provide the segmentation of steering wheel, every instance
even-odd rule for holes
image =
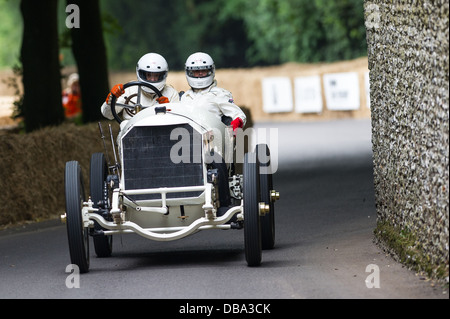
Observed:
[[[146,82],[137,81],[133,81],[127,83],[123,85],[124,90],[125,89],[132,86],[138,86],[137,101],[135,104],[131,105],[127,104],[117,103],[117,98],[111,93],[111,99],[110,103],[111,111],[116,121],[120,124],[122,120],[118,115],[115,109],[116,105],[124,108],[128,111],[135,113],[137,109],[146,108],[141,103],[141,85],[151,89],[159,97],[163,96],[162,95],[161,91],[151,84]],[[127,101],[127,102],[131,100],[131,96]]]

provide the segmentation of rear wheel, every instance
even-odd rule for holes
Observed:
[[[256,153],[246,153],[244,157],[243,174],[244,179],[243,182],[243,200],[244,222],[245,255],[248,266],[259,266],[261,262],[262,256],[261,235],[259,209],[259,199],[260,195],[259,184],[259,164]]]
[[[70,256],[72,264],[75,264],[79,267],[80,273],[85,273],[89,271],[89,228],[84,226],[82,215],[82,209],[85,198],[84,188],[81,167],[77,161],[70,161],[66,163],[65,172],[65,186],[66,208],[66,219]]]
[[[268,213],[261,217],[261,229],[262,245],[262,249],[273,249],[275,242],[275,218],[274,203],[271,199],[270,193],[273,188],[273,181],[272,174],[269,167],[270,165],[270,150],[266,144],[259,144],[256,148],[257,154],[259,159],[261,163],[260,176],[260,191],[261,201],[270,206],[270,208]]]
[[[102,153],[95,153],[91,155],[90,170],[90,195],[93,202],[95,208],[99,208],[98,202],[105,200],[104,187],[104,183],[106,180],[108,173],[108,169],[104,154]],[[110,257],[112,253],[112,235],[100,235],[96,234],[93,238],[95,252],[98,257]],[[94,230],[99,231],[104,230],[95,220],[94,225]]]

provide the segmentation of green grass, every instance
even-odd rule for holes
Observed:
[[[416,234],[407,228],[400,228],[392,225],[385,221],[378,222],[376,229],[374,231],[375,237],[382,242],[384,246],[396,256],[402,264],[415,271],[426,274],[429,278],[443,280],[449,276],[448,260],[446,263],[433,262],[431,258],[426,254]]]

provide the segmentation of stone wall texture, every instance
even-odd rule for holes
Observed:
[[[400,230],[412,233],[417,239],[415,245],[422,251],[431,264],[444,265],[448,279],[449,240],[449,0],[408,0],[400,1],[378,0],[365,0],[365,20],[367,36],[370,84],[374,170],[374,183],[378,223],[386,222]]]

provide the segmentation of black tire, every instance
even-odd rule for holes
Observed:
[[[81,274],[89,271],[89,227],[84,227],[82,217],[82,207],[85,197],[81,167],[77,161],[70,161],[66,163],[65,172],[65,186],[66,208],[66,220],[71,263],[77,265]]]
[[[243,176],[243,190],[244,226],[245,254],[248,266],[252,267],[261,265],[262,254],[261,235],[259,209],[259,200],[260,196],[259,181],[259,163],[257,159],[256,153],[247,153],[244,155]]]
[[[268,204],[270,208],[269,213],[267,213],[263,216],[261,216],[261,226],[262,248],[263,250],[272,249],[275,244],[275,214],[274,203],[275,202],[271,201],[270,192],[273,188],[273,180],[272,173],[268,171],[267,167],[271,166],[270,165],[270,152],[269,147],[265,144],[259,144],[256,148],[257,154],[260,161],[261,172],[260,177],[260,190],[261,202]],[[262,169],[266,168],[265,170]]]
[[[93,202],[95,208],[98,208],[98,202],[104,200],[104,181],[106,180],[108,173],[108,169],[105,157],[103,153],[95,153],[91,155],[90,170],[90,195]],[[94,247],[97,257],[110,257],[112,253],[112,235],[95,235],[93,238]],[[94,223],[94,229],[97,231],[104,230],[95,220]]]

